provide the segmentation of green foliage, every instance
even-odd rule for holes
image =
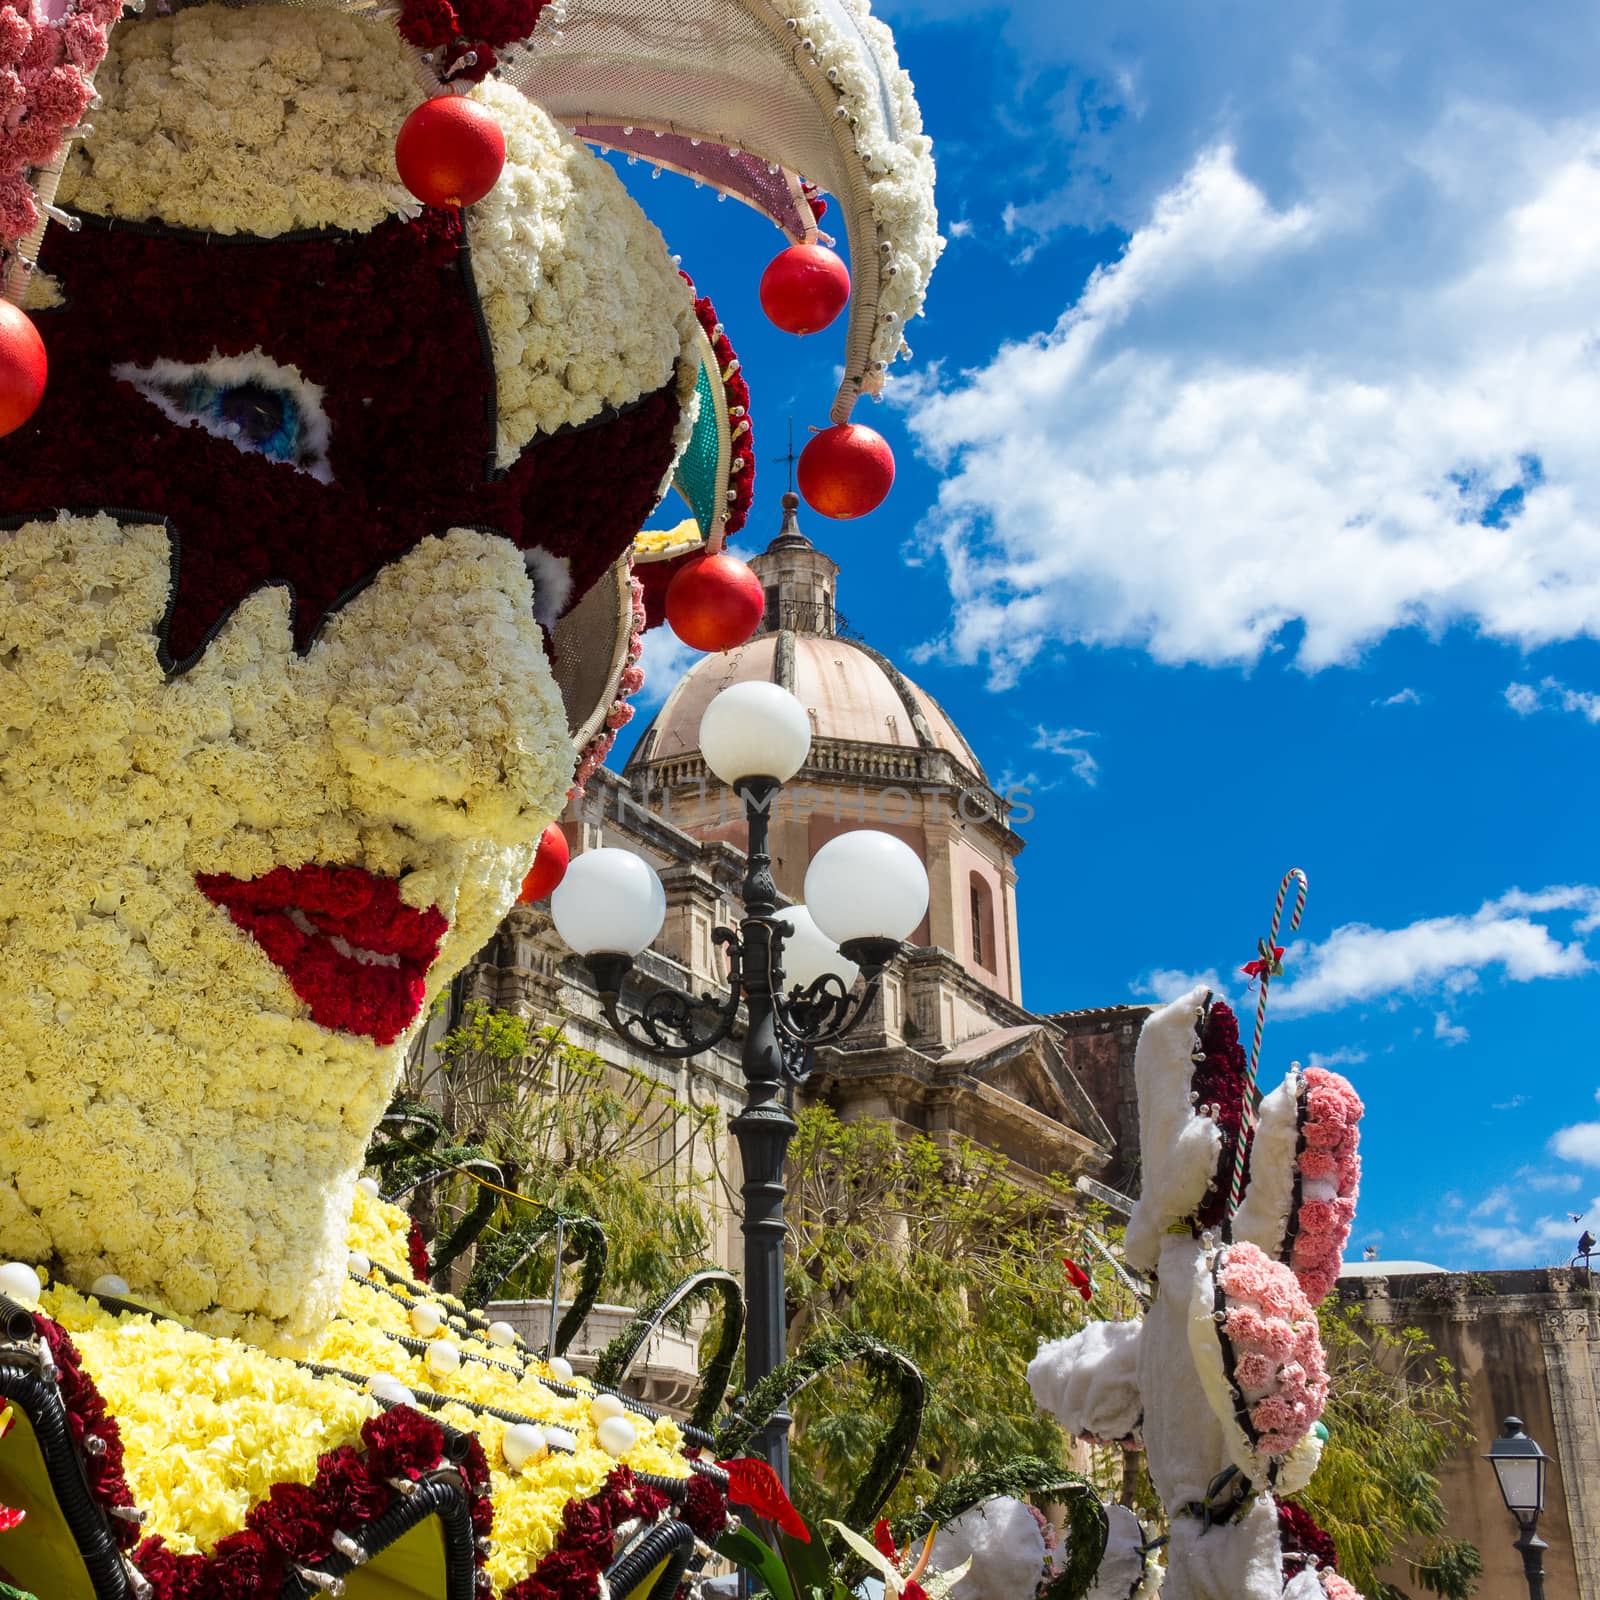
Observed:
[[[1003,1159],[961,1140],[947,1146],[921,1136],[905,1138],[885,1122],[865,1119],[842,1124],[825,1106],[801,1110],[789,1170],[791,1237],[788,1279],[791,1349],[806,1335],[847,1330],[873,1335],[906,1351],[928,1380],[922,1439],[890,1507],[903,1513],[957,1472],[1035,1456],[1056,1464],[1064,1458],[1060,1429],[1035,1409],[1024,1375],[1041,1339],[1059,1337],[1083,1325],[1082,1303],[1065,1285],[1062,1252],[1091,1256],[1075,1247],[1073,1217],[1082,1217],[1081,1199],[1061,1180],[1040,1177],[1035,1188],[1020,1185]],[[839,1513],[889,1421],[883,1406],[862,1399],[859,1385],[829,1376],[809,1386],[796,1409],[795,1500],[813,1520]],[[1109,1289],[1096,1308],[1101,1315],[1121,1315],[1120,1290]]]
[[[451,1146],[476,1150],[499,1165],[503,1188],[523,1199],[498,1198],[486,1241],[519,1230],[541,1209],[596,1219],[609,1245],[605,1292],[610,1299],[642,1302],[666,1291],[710,1254],[711,1225],[695,1163],[696,1145],[711,1131],[716,1112],[692,1106],[643,1073],[615,1067],[566,1041],[559,1029],[536,1026],[508,1012],[470,1001],[457,1025],[435,1044],[431,1059],[419,1050],[401,1090],[406,1100],[434,1108]],[[483,1186],[460,1174],[424,1185],[413,1195],[412,1208],[430,1239],[447,1235],[482,1201]],[[506,1297],[548,1295],[554,1266],[551,1250],[537,1250],[514,1270],[499,1292]],[[427,1157],[417,1157],[413,1167],[427,1169]]]
[[[1319,1312],[1332,1391],[1324,1416],[1330,1437],[1309,1488],[1296,1496],[1335,1540],[1342,1573],[1371,1600],[1406,1600],[1404,1591],[1378,1581],[1377,1569],[1393,1564],[1408,1543],[1427,1540],[1422,1557],[1410,1564],[1413,1583],[1448,1600],[1468,1600],[1482,1567],[1473,1545],[1444,1537],[1445,1508],[1435,1470],[1471,1438],[1464,1386],[1419,1329],[1384,1328],[1368,1322],[1357,1305],[1328,1301]]]

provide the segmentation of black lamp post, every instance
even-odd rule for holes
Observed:
[[[737,928],[717,927],[712,938],[729,953],[728,993],[722,997],[665,990],[652,994],[631,1018],[619,1010],[620,991],[635,956],[654,939],[665,916],[665,894],[652,869],[629,851],[603,848],[577,856],[551,902],[558,934],[586,961],[611,1028],[636,1049],[662,1059],[688,1059],[732,1037],[742,1003],[747,1014],[740,1062],[746,1081],[746,1104],[731,1124],[742,1158],[747,1389],[785,1359],[787,1326],[783,1258],[786,1154],[797,1125],[782,1098],[784,1084],[804,1081],[815,1046],[841,1039],[858,1024],[876,994],[882,973],[925,913],[928,891],[925,870],[910,848],[887,834],[861,830],[843,835],[819,849],[806,876],[808,907],[780,911],[770,869],[769,826],[773,805],[810,750],[809,719],[794,697],[775,684],[738,683],[713,699],[702,722],[699,741],[708,766],[739,794],[749,828],[743,914]],[[760,1437],[759,1446],[787,1487],[789,1415],[780,1410]],[[785,988],[785,954],[793,982]]]
[[[1504,1420],[1501,1435],[1494,1440],[1485,1458],[1493,1466],[1504,1502],[1518,1522],[1521,1533],[1514,1547],[1521,1552],[1531,1600],[1544,1600],[1543,1553],[1549,1546],[1537,1536],[1536,1527],[1544,1502],[1548,1458],[1537,1443],[1525,1434],[1521,1420],[1510,1416]]]

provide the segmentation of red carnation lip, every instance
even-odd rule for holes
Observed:
[[[367,1037],[380,1046],[391,1044],[419,1015],[425,996],[425,980],[449,924],[437,907],[419,910],[400,901],[398,881],[356,867],[309,865],[277,868],[258,878],[244,881],[225,874],[196,874],[197,887],[255,941],[288,978],[297,995],[310,1007],[312,1021],[329,1030]]]

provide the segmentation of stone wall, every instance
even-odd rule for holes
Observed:
[[[1584,1270],[1543,1269],[1530,1271],[1345,1279],[1340,1286],[1344,1295],[1362,1300],[1372,1321],[1420,1328],[1469,1383],[1473,1441],[1442,1467],[1440,1478],[1449,1516],[1447,1532],[1476,1543],[1485,1564],[1479,1592],[1486,1600],[1519,1600],[1526,1592],[1520,1554],[1512,1547],[1518,1528],[1501,1501],[1493,1471],[1482,1458],[1507,1415],[1516,1415],[1552,1459],[1539,1531],[1550,1547],[1544,1559],[1548,1600],[1600,1600],[1600,1292]],[[1411,1593],[1403,1569],[1386,1575]]]

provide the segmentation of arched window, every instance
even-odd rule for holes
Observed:
[[[975,964],[992,973],[997,973],[997,958],[993,895],[990,885],[978,872],[970,874],[970,917],[972,958]]]

